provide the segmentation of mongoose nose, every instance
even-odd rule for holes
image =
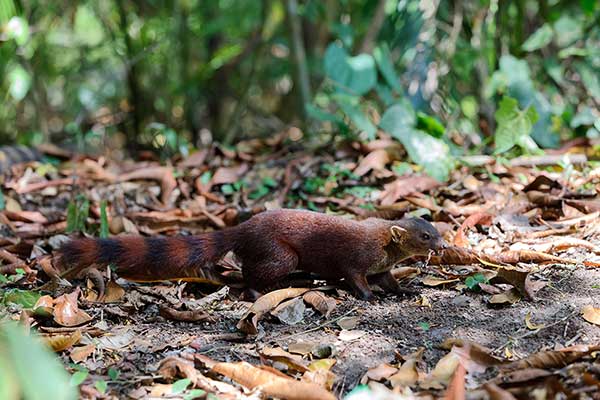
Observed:
[[[444,240],[442,240],[439,245],[439,250],[444,250],[450,247],[448,243]]]

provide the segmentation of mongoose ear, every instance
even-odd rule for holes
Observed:
[[[391,226],[390,230],[392,238],[393,241],[397,243],[401,243],[404,241],[407,231],[406,229],[399,226],[393,225],[395,226]]]

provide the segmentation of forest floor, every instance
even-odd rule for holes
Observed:
[[[393,161],[398,151],[394,142],[384,139],[365,145],[314,154],[288,151],[286,135],[265,141],[242,142],[235,150],[213,147],[164,164],[156,161],[118,162],[100,157],[77,157],[54,165],[44,162],[14,167],[3,183],[4,210],[0,212],[0,271],[4,276],[0,312],[34,327],[53,348],[73,375],[84,398],[258,398],[260,393],[279,398],[403,398],[411,393],[423,397],[458,396],[466,390],[471,398],[527,398],[532,392],[548,398],[560,393],[576,397],[599,394],[600,307],[596,299],[600,289],[600,166],[571,164],[563,157],[547,166],[520,166],[521,161],[501,164],[485,158],[478,166],[460,167],[444,185],[414,171],[409,164]],[[94,236],[101,234],[193,234],[230,226],[261,210],[282,207],[315,209],[355,218],[422,215],[431,220],[454,248],[441,256],[405,262],[393,271],[403,285],[417,294],[403,297],[378,294],[374,302],[359,301],[340,285],[314,290],[283,289],[266,295],[261,304],[243,301],[239,264],[228,255],[218,271],[229,286],[192,282],[133,283],[117,277],[109,268],[100,271],[107,284],[104,296],[98,300],[98,274],[63,280],[52,261],[58,247],[76,230]]]

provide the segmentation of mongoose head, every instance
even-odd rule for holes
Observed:
[[[429,222],[421,218],[405,218],[395,222],[390,229],[392,238],[392,242],[402,247],[402,249],[406,254],[415,255],[429,255],[432,251],[437,253],[448,247],[448,246],[435,227]]]

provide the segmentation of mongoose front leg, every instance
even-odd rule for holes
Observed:
[[[370,282],[377,285],[386,292],[395,294],[400,295],[411,295],[416,293],[406,288],[401,287],[390,271],[372,275],[368,277]]]
[[[352,288],[356,296],[360,299],[370,301],[374,299],[374,295],[370,288],[365,275],[363,274],[354,274],[347,277],[347,282]]]

